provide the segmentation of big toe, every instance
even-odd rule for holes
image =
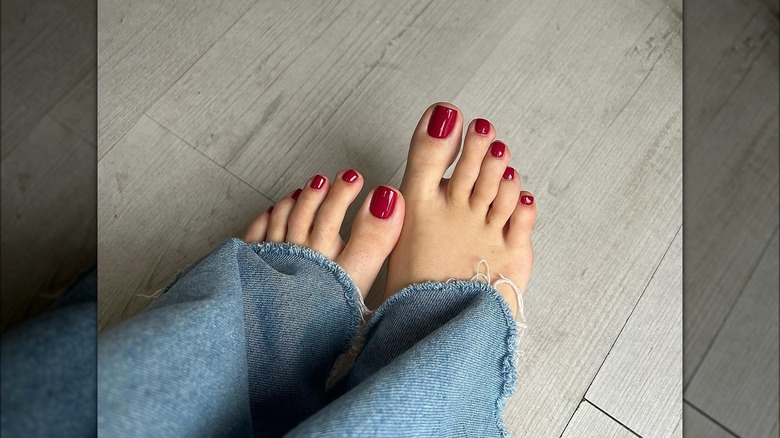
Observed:
[[[428,108],[419,121],[412,138],[401,190],[410,199],[430,199],[438,193],[441,180],[448,167],[452,164],[460,149],[463,125],[461,112],[453,105],[448,103],[437,103]]]
[[[398,190],[385,186],[379,186],[370,192],[357,214],[353,223],[350,237],[344,249],[335,261],[347,271],[360,291],[361,295],[365,298],[376,278],[383,264],[395,245],[399,237],[404,219],[405,205],[404,199]]]

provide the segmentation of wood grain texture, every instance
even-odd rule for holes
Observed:
[[[605,361],[585,396],[587,400],[644,438],[666,438],[672,435],[682,416],[682,232],[675,238]]]
[[[20,144],[56,102],[61,98],[94,66],[95,22],[94,18],[95,4],[88,0],[3,0],[2,5],[2,39],[2,59],[0,63],[0,105],[3,109],[3,116],[0,125],[0,155],[3,159]]]
[[[227,238],[240,235],[251,219],[267,207],[270,201],[147,117],[142,117],[126,136],[99,162],[98,169],[98,240],[100,247],[98,262],[99,297],[98,302],[98,326],[99,330],[144,309],[152,301],[136,294],[150,295],[164,286],[178,270],[200,258]]]
[[[579,406],[570,422],[567,426],[561,438],[589,438],[593,437],[606,438],[635,438],[637,435],[612,419],[586,401],[583,401]]]
[[[90,72],[81,79],[52,109],[49,113],[49,115],[79,135],[92,145],[97,145],[96,130],[97,111],[96,106],[96,92],[97,88],[96,69],[93,68]]]
[[[769,437],[777,422],[780,367],[778,361],[778,344],[780,317],[778,313],[780,282],[778,270],[778,234],[776,230],[757,267],[686,391],[685,396],[695,406],[741,437]]]
[[[691,407],[688,403],[684,403],[683,411],[684,415],[684,434],[685,438],[737,438],[737,437],[715,423],[697,410]]]
[[[710,10],[719,15],[710,28],[686,30],[686,36],[695,39],[710,35],[706,47],[718,43],[707,56],[690,62],[685,74],[694,79],[698,73],[712,75],[713,89],[694,84],[686,90],[687,113],[685,163],[697,163],[686,167],[686,195],[685,250],[686,268],[684,305],[686,317],[684,322],[685,382],[689,383],[707,349],[758,262],[760,252],[778,224],[778,119],[777,100],[766,97],[778,95],[778,29],[777,20],[761,21],[761,13],[732,23],[732,18],[741,16],[746,5],[731,5],[730,0],[713,3]],[[725,40],[720,33],[732,36]]]
[[[98,12],[98,143],[98,158],[103,157],[138,120],[140,116],[218,40],[252,4],[255,0],[177,0],[164,2],[146,1],[102,0]]]
[[[438,99],[452,99],[491,51],[485,49],[497,45],[520,11],[516,2],[495,0],[481,3],[432,1],[389,8],[385,2],[331,2],[316,8],[298,8],[293,14],[288,3],[275,2],[256,5],[150,112],[151,116],[268,196],[276,199],[316,172],[332,174],[345,167],[359,168],[366,177],[366,189],[388,180],[405,158],[410,133],[424,108]]]
[[[96,243],[95,157],[94,147],[48,116],[44,116],[27,137],[2,162],[2,225],[2,273],[0,277],[2,293],[2,331],[43,310],[87,268],[95,263]]]

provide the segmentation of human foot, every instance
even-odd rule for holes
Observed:
[[[303,188],[292,192],[254,220],[243,238],[247,242],[287,242],[307,247],[322,254],[339,265],[349,274],[364,298],[369,291],[383,263],[395,244],[401,231],[405,210],[404,199],[397,190],[381,185],[369,193],[354,220],[350,240],[346,244],[338,234],[347,209],[360,192],[364,181],[360,174],[350,169],[339,173],[332,184],[321,174],[308,180]]]
[[[485,119],[476,119],[468,126],[462,154],[449,180],[441,178],[460,150],[463,124],[461,113],[451,104],[439,103],[427,109],[414,132],[401,188],[406,200],[406,214],[401,235],[389,259],[385,298],[411,284],[430,280],[443,281],[453,278],[468,280],[474,276],[480,260],[485,259],[490,267],[490,284],[500,279],[499,274],[511,280],[524,292],[530,278],[533,261],[533,252],[530,238],[537,210],[531,193],[521,191],[519,174],[508,165],[511,154],[505,143],[495,140],[495,128]],[[516,318],[519,305],[515,291],[509,284],[501,283],[495,287],[507,302]]]

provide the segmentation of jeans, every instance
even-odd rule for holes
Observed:
[[[490,285],[471,281],[414,284],[394,295],[371,314],[365,312],[359,292],[344,269],[312,250],[289,244],[268,243],[250,244],[232,238],[178,275],[146,311],[105,331],[98,339],[98,380],[97,429],[101,436],[175,437],[226,436],[506,436],[501,416],[506,401],[515,387],[517,330],[508,305]]]

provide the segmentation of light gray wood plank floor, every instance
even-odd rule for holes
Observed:
[[[682,417],[682,237],[681,231],[675,238],[647,288],[584,397],[624,425],[643,437],[667,438],[672,436]]]
[[[158,291],[176,270],[197,259],[222,238],[239,233],[241,224],[316,173],[333,174],[340,169],[354,166],[366,175],[366,191],[376,183],[400,183],[410,134],[425,106],[438,100],[454,101],[468,118],[489,117],[514,153],[512,163],[520,171],[524,186],[536,194],[540,212],[535,238],[537,265],[527,299],[531,324],[517,390],[505,413],[508,428],[519,436],[561,436],[589,387],[681,227],[682,94],[680,9],[659,1],[601,1],[555,4],[543,0],[515,1],[402,3],[334,1],[315,5],[277,1],[248,4],[244,14],[195,1],[187,10],[197,20],[220,17],[206,35],[196,35],[173,6],[157,9],[149,25],[139,18],[151,14],[143,6],[106,0],[100,11],[112,25],[99,23],[99,161],[100,328],[106,327],[142,310],[150,301],[142,296]],[[181,47],[166,40],[170,33],[195,38]],[[158,75],[165,86],[151,83]]]
[[[0,15],[2,22],[2,56],[0,73],[2,125],[0,129],[2,172],[2,248],[0,282],[2,305],[0,328],[3,332],[48,308],[65,289],[86,269],[94,265],[96,252],[95,147],[94,131],[88,132],[95,119],[94,84],[88,84],[89,70],[95,68],[95,2],[80,0],[3,0]]]
[[[587,401],[583,401],[579,406],[570,422],[567,426],[561,438],[587,438],[591,437],[610,438],[632,438],[638,435],[625,427]]]

